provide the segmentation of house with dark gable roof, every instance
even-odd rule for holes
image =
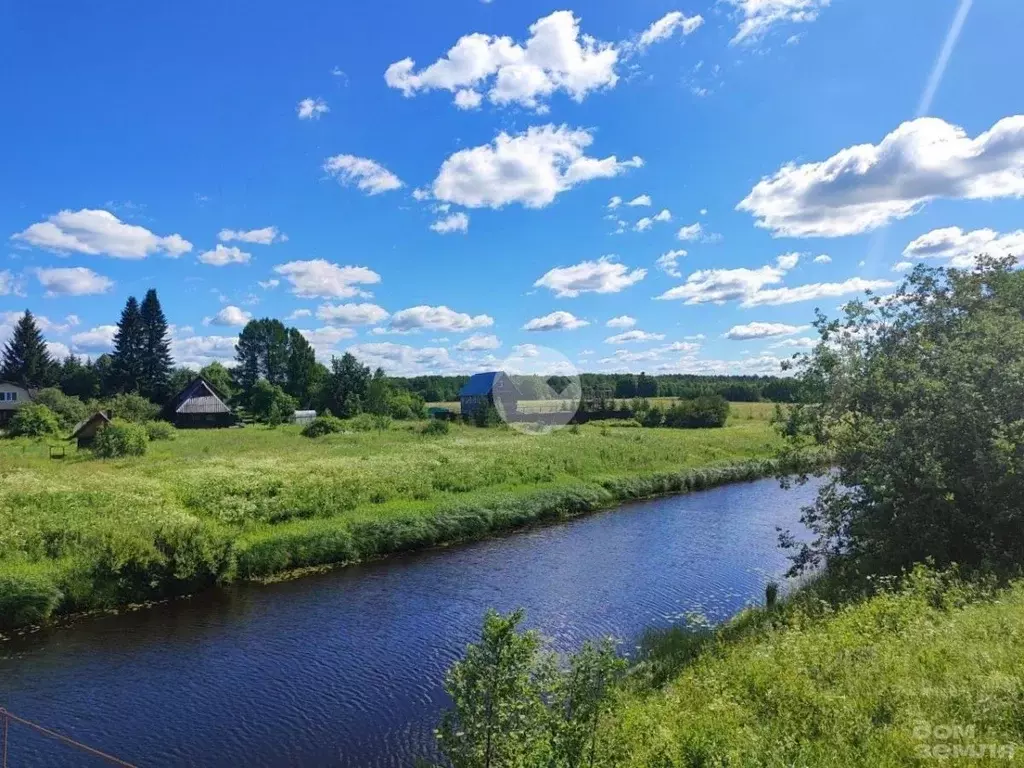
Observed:
[[[518,401],[521,396],[517,386],[510,376],[501,370],[474,374],[459,391],[460,409],[463,416],[471,417],[481,408],[493,405],[504,415],[509,416],[515,414]]]
[[[236,424],[236,417],[232,410],[225,402],[225,398],[203,376],[198,376],[165,406],[162,417],[179,428],[226,427]]]

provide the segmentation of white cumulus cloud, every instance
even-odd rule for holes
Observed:
[[[431,230],[440,234],[446,234],[456,232],[467,233],[469,226],[469,216],[462,212],[457,212],[451,214],[436,221],[429,226]]]
[[[458,151],[444,161],[433,184],[432,191],[437,199],[471,208],[487,207],[499,208],[511,203],[519,203],[532,209],[549,205],[557,195],[581,183],[595,179],[612,177],[643,164],[639,157],[620,162],[614,154],[601,160],[584,154],[594,139],[588,130],[550,125],[530,127],[526,132],[513,135],[502,132],[489,144]]]
[[[615,328],[631,328],[637,323],[636,319],[627,315],[623,315],[609,319],[606,323],[606,327]]]
[[[820,254],[814,258],[813,262],[817,264],[828,264],[832,262],[832,260],[830,256],[826,254]]]
[[[142,259],[152,254],[162,253],[170,257],[177,257],[192,250],[192,244],[177,234],[159,236],[144,227],[124,223],[111,213],[105,210],[82,209],[78,211],[63,210],[44,221],[33,224],[23,231],[12,236],[13,240],[60,253],[78,253],[90,255],[107,255],[115,258],[130,259]]]
[[[253,318],[252,314],[234,305],[229,305],[224,307],[212,317],[206,317],[203,321],[205,325],[228,326],[240,327],[245,325]]]
[[[463,332],[493,325],[494,319],[484,314],[473,316],[455,311],[443,305],[439,306],[420,305],[396,312],[391,318],[390,329],[397,332],[409,332],[424,329],[454,332]]]
[[[618,344],[637,343],[653,341],[659,341],[665,338],[664,334],[647,332],[637,329],[628,331],[605,338],[605,342],[611,344]]]
[[[316,315],[319,319],[331,325],[353,326],[358,325],[374,325],[387,319],[390,315],[385,309],[375,304],[367,303],[329,304],[325,303],[318,307]]]
[[[741,341],[791,335],[806,329],[810,326],[804,325],[800,326],[781,323],[759,322],[754,322],[747,324],[734,326],[723,335],[728,339]]]
[[[358,189],[372,196],[404,187],[404,183],[393,173],[372,159],[359,157],[348,154],[340,154],[327,158],[324,164],[324,170],[345,186],[354,184]]]
[[[245,264],[249,262],[251,258],[251,254],[243,251],[235,246],[225,246],[221,244],[217,244],[214,249],[202,252],[197,257],[198,261],[213,266],[225,266],[231,264]]]
[[[684,36],[694,33],[703,23],[703,18],[699,15],[688,17],[680,11],[672,11],[651,24],[641,35],[638,42],[640,47],[644,48],[654,43],[668,39],[678,30]]]
[[[247,243],[267,245],[277,242],[282,242],[287,240],[287,236],[279,232],[277,226],[270,226],[264,228],[249,230],[248,231],[242,230],[222,229],[218,234],[218,239],[222,242],[238,241]]]
[[[976,262],[976,257],[983,254],[994,257],[1014,256],[1020,261],[1024,261],[1024,229],[1002,234],[990,228],[966,231],[958,227],[947,227],[933,230],[915,239],[903,250],[903,255],[910,258],[939,259],[948,261],[950,266],[961,268],[971,268]]]
[[[687,250],[678,249],[666,252],[659,257],[656,262],[657,267],[670,276],[678,278],[682,276],[678,268],[678,259],[687,255]]]
[[[36,275],[39,281],[46,290],[45,296],[50,297],[70,295],[75,296],[101,294],[105,293],[114,285],[114,281],[87,268],[81,267],[72,268],[49,268],[36,270]]]
[[[309,120],[310,119],[318,119],[324,114],[330,111],[326,102],[320,98],[305,98],[298,103],[296,110],[299,119]]]
[[[484,92],[492,104],[503,106],[515,104],[542,112],[547,98],[557,90],[580,102],[592,91],[615,86],[619,79],[615,70],[620,54],[613,44],[601,42],[590,36],[580,34],[579,19],[570,11],[557,11],[538,20],[529,28],[530,36],[523,45],[508,37],[474,33],[461,37],[444,57],[417,72],[414,59],[406,58],[389,65],[385,73],[385,82],[409,98],[417,93],[439,89],[454,92],[457,107],[466,108],[482,100]]]
[[[886,280],[871,280],[860,278],[851,278],[844,281],[808,284],[791,287],[784,287],[761,290],[746,299],[742,305],[746,307],[770,305],[780,305],[841,296],[868,291],[876,291],[894,288],[895,282]]]
[[[373,368],[380,367],[391,375],[406,376],[443,373],[452,371],[452,361],[447,350],[442,347],[428,347],[420,348],[388,342],[377,342],[352,345],[347,349],[361,361]]]
[[[293,295],[305,298],[347,298],[366,295],[359,285],[380,283],[380,275],[366,267],[356,266],[343,266],[320,259],[301,261],[293,261],[274,267],[274,271],[289,281]]]
[[[456,349],[463,351],[472,351],[493,350],[501,347],[501,342],[495,334],[475,334],[456,344]]]
[[[971,139],[963,129],[936,118],[921,118],[903,123],[878,144],[863,144],[843,149],[825,161],[784,165],[774,175],[762,179],[736,207],[755,216],[757,226],[771,230],[774,236],[811,237],[834,237],[859,234],[913,214],[925,204],[936,199],[991,199],[1024,196],[1024,114],[1000,119],[992,128]]]
[[[652,205],[652,198],[648,195],[644,194],[636,197],[625,204],[634,207],[648,207]]]
[[[546,287],[560,297],[572,298],[586,292],[605,293],[616,293],[642,280],[646,276],[647,270],[640,268],[632,270],[606,255],[595,261],[585,261],[569,267],[556,267],[534,282],[534,287]]]
[[[782,23],[803,23],[815,21],[820,11],[830,4],[830,0],[726,0],[736,8],[741,20],[739,28],[731,41],[731,44],[752,43],[762,38],[772,26]]]
[[[70,340],[75,350],[81,352],[102,352],[112,349],[114,337],[117,331],[117,325],[101,325],[79,333],[73,334]]]
[[[531,319],[523,326],[523,330],[538,332],[561,330],[574,330],[589,325],[588,321],[578,318],[566,311],[556,311],[547,315]]]

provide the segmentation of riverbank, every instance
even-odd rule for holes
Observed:
[[[263,579],[297,569],[359,561],[409,550],[484,537],[530,524],[569,518],[626,500],[700,489],[777,472],[771,459],[778,439],[766,420],[750,418],[717,430],[671,430],[595,425],[539,437],[459,426],[442,438],[423,437],[412,425],[383,432],[342,434],[312,441],[293,428],[183,432],[173,443],[153,443],[147,457],[101,462],[81,456],[49,461],[45,445],[20,443],[3,445],[0,481],[0,626],[9,628],[42,622],[56,616],[190,594],[238,579]]]
[[[667,636],[653,643],[653,656],[637,670],[641,684],[628,686],[614,702],[611,718],[603,727],[603,765],[631,766],[712,764],[870,766],[905,766],[936,759],[969,758],[991,765],[1009,765],[1024,752],[1024,722],[1021,718],[1024,671],[1024,580],[998,590],[920,569],[900,587],[838,608],[819,600],[812,588],[772,610],[756,609],[743,613],[727,625],[692,659],[686,644]],[[680,665],[664,685],[649,685],[644,672],[672,662]]]

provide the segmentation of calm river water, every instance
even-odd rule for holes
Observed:
[[[484,609],[526,607],[528,622],[567,650],[587,639],[613,634],[629,645],[647,625],[666,625],[691,609],[720,620],[763,595],[764,582],[785,572],[787,558],[777,547],[776,526],[798,530],[799,508],[813,497],[815,484],[783,492],[775,481],[763,480],[672,498],[637,503],[563,524],[472,544],[409,555],[271,586],[244,585],[138,612],[83,621],[68,628],[0,644],[0,706],[141,766],[406,766],[432,749],[432,729],[447,700],[441,687],[444,671],[478,633]],[[10,767],[100,765],[97,761],[12,724],[10,734]]]

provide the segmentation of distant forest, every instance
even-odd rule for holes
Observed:
[[[683,374],[656,375],[638,374],[585,374],[580,375],[583,397],[597,399],[647,397],[668,397],[693,398],[705,395],[720,395],[733,402],[798,402],[800,398],[800,383],[791,378],[767,376],[707,376]],[[450,402],[458,400],[458,392],[469,376],[418,376],[409,378],[389,377],[392,384],[418,395],[428,402]],[[517,377],[516,381],[525,399],[541,399],[540,388],[531,392],[530,379]]]

